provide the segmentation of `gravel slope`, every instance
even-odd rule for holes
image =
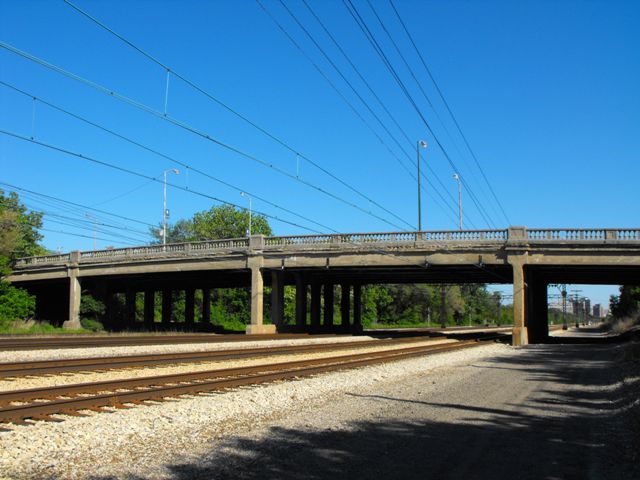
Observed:
[[[63,423],[39,423],[0,434],[0,472],[8,478],[53,478],[220,479],[413,478],[573,479],[634,478],[631,466],[619,463],[618,434],[624,427],[618,414],[620,381],[612,374],[621,346],[549,345],[518,349],[495,344],[468,350],[323,375],[312,378],[200,396],[82,418],[69,418]]]

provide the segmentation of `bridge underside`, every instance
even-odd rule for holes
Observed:
[[[256,290],[262,296],[263,285],[272,288],[268,304],[273,322],[281,330],[288,328],[283,324],[284,306],[284,286],[294,286],[296,291],[296,328],[303,330],[328,331],[358,331],[361,327],[361,287],[370,284],[411,284],[514,283],[514,305],[517,311],[517,298],[522,298],[524,343],[544,342],[548,336],[547,297],[547,285],[556,283],[577,284],[640,284],[640,266],[536,265],[527,264],[522,266],[522,282],[518,281],[517,271],[509,264],[499,265],[435,265],[392,267],[297,268],[291,267],[280,269],[250,269],[210,270],[101,276],[84,276],[79,279],[82,291],[87,291],[107,305],[107,317],[116,328],[132,328],[135,324],[172,329],[178,328],[172,316],[174,292],[184,292],[184,328],[210,329],[210,301],[213,290],[224,288],[246,288],[251,293],[252,308],[265,309],[261,298],[258,307],[254,299]],[[65,279],[15,282],[35,294],[37,299],[37,317],[59,323],[69,319],[71,306],[80,301],[70,297],[79,293],[68,285],[73,279]],[[339,299],[340,325],[334,325],[333,301]],[[143,294],[144,312],[136,312],[136,297]],[[155,310],[161,304],[162,322],[157,322]],[[114,296],[119,296],[124,306],[114,303]],[[201,309],[197,315],[193,312],[196,307]]]

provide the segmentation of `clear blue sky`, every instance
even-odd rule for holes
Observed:
[[[168,115],[354,204],[358,210],[184,130],[0,48],[0,80],[97,123],[307,218],[303,219],[254,198],[254,208],[292,222],[271,221],[277,234],[341,231],[386,231],[416,228],[416,184],[400,162],[413,173],[416,139],[426,139],[427,178],[423,193],[423,229],[457,229],[457,194],[453,168],[363,35],[341,1],[307,1],[402,128],[408,142],[300,0],[285,2],[401,145],[394,142],[278,1],[264,0],[264,5],[361,115],[364,123],[254,1],[201,2],[177,1],[77,1],[73,3],[390,211],[393,216],[324,174],[177,79],[169,81]],[[434,107],[428,105],[365,0],[353,3],[373,33],[464,180],[463,199],[465,228],[503,228],[510,224],[534,227],[637,227],[640,132],[640,1],[532,2],[394,1],[477,157],[509,220],[502,214],[387,1],[371,1],[415,73]],[[4,1],[0,2],[0,40],[161,112],[165,109],[166,72],[61,1]],[[162,185],[0,134],[0,181],[154,224],[162,220]],[[0,85],[0,128],[160,179],[163,170],[177,166],[35,101]],[[81,209],[25,195],[27,205],[53,214],[45,217],[45,246],[64,250],[93,248],[91,221],[119,227],[100,226],[96,247],[147,242],[146,225],[115,218]],[[181,174],[170,179],[181,187],[246,206],[238,191],[180,167]],[[215,204],[211,199],[169,187],[168,198],[173,221]],[[474,203],[472,193],[485,210],[484,217]],[[52,230],[72,232],[86,237],[57,233]]]

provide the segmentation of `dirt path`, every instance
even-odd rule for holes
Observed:
[[[391,381],[363,391],[344,392],[330,402],[275,419],[268,425],[213,444],[207,455],[168,467],[171,478],[184,479],[202,478],[357,479],[417,478],[424,479],[577,479],[634,478],[631,465],[619,464],[621,453],[617,396],[619,392],[612,362],[621,349],[617,346],[573,345],[546,345],[508,351],[498,357],[440,369],[399,382]]]

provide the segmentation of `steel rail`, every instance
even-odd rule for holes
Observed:
[[[332,371],[358,367],[431,354],[440,353],[477,346],[489,339],[483,340],[466,340],[454,344],[423,346],[317,359],[207,371],[81,384],[0,393],[0,404],[6,405],[0,409],[0,423],[24,423],[25,419],[57,420],[49,416],[55,414],[77,414],[78,410],[97,409],[108,407],[124,408],[128,404],[134,404],[188,394],[195,394],[305,376]],[[41,399],[54,399],[47,402],[32,402]],[[11,401],[24,403],[19,405],[10,405]],[[76,397],[93,393],[97,395]]]
[[[258,341],[280,339],[318,338],[332,338],[347,334],[334,334],[330,333],[320,334],[268,334],[248,336],[244,334],[208,334],[204,333],[192,335],[148,335],[115,337],[115,336],[92,337],[88,336],[59,338],[49,337],[14,338],[6,337],[0,338],[0,351],[44,349],[51,348],[79,348],[109,346],[154,345],[196,343],[223,343],[247,341]]]
[[[352,342],[276,346],[197,352],[168,353],[141,355],[128,355],[108,357],[94,357],[86,358],[0,363],[0,378],[8,378],[78,371],[110,370],[134,367],[143,367],[167,364],[192,363],[253,357],[257,358],[261,357],[311,352],[317,352],[350,349],[371,348],[390,345],[443,340],[443,337],[415,337]]]

